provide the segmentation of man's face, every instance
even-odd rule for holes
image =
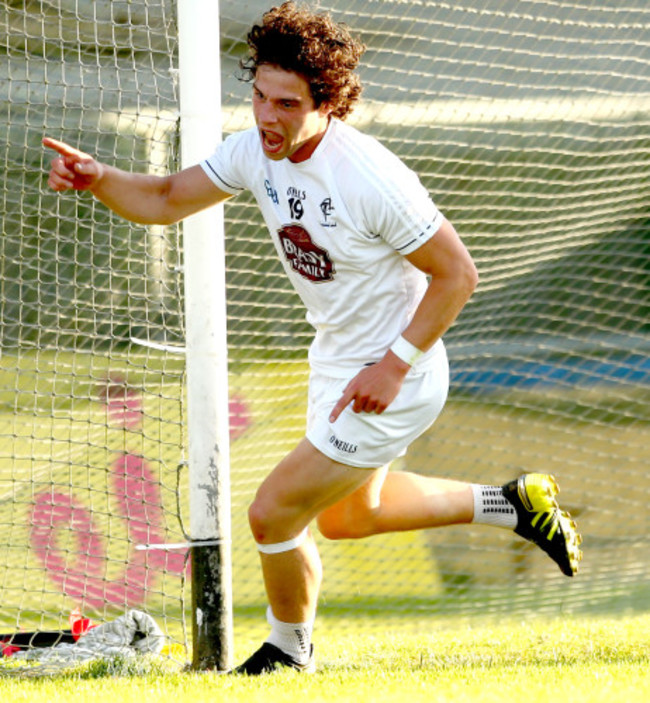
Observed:
[[[325,104],[316,109],[307,82],[301,75],[291,71],[286,71],[276,66],[264,64],[258,67],[253,85],[253,110],[260,137],[262,147],[266,156],[274,161],[288,158],[294,162],[304,161],[310,157],[327,129],[330,111]]]

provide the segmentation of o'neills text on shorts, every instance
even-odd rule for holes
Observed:
[[[329,439],[329,443],[333,445],[337,450],[347,453],[351,454],[356,453],[358,449],[358,445],[347,442],[343,440],[338,439],[333,433]]]

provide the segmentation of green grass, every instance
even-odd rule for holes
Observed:
[[[427,634],[408,634],[409,622],[399,631],[368,635],[357,629],[316,636],[319,671],[310,677],[289,671],[259,678],[226,676],[209,673],[184,673],[166,663],[147,663],[138,668],[128,664],[112,667],[95,663],[71,674],[37,678],[0,677],[0,694],[3,700],[65,702],[80,700],[133,702],[173,700],[177,703],[218,700],[252,703],[272,701],[386,701],[475,703],[497,701],[563,701],[580,702],[623,701],[630,703],[650,700],[650,614],[612,618],[545,619],[532,617],[527,623],[516,621],[497,624],[476,619],[448,620]],[[243,640],[236,643],[237,657],[242,657],[260,642]]]

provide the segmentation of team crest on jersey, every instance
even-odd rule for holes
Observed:
[[[321,221],[320,223],[322,227],[333,228],[337,226],[335,215],[335,209],[331,197],[326,197],[319,205],[322,215]]]
[[[293,270],[312,282],[326,282],[334,279],[335,269],[329,254],[326,250],[314,243],[308,231],[301,224],[290,224],[281,228],[278,233],[282,249]]]

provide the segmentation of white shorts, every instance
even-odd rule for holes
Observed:
[[[332,378],[313,372],[310,377],[306,437],[314,446],[331,459],[350,466],[373,469],[380,468],[405,453],[409,445],[420,435],[431,426],[444,407],[449,387],[449,367],[444,346],[439,345],[440,349],[434,356],[431,367],[425,371],[408,373],[397,397],[382,414],[370,413],[354,413],[351,404],[346,407],[334,423],[329,422],[329,415],[355,373],[346,378]]]

